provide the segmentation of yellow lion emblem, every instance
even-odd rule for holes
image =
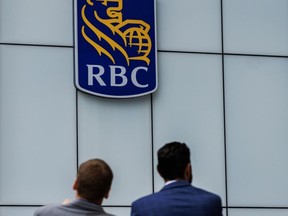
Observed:
[[[114,64],[116,63],[115,54],[116,52],[120,52],[125,59],[129,67],[131,60],[145,61],[149,66],[150,60],[148,57],[152,47],[151,39],[148,34],[151,26],[142,20],[133,20],[131,19],[123,20],[122,15],[123,4],[122,0],[86,0],[86,5],[85,3],[81,10],[81,16],[85,24],[82,26],[81,31],[83,38],[92,46],[93,46],[100,56],[105,54]],[[96,9],[100,7],[106,7],[105,14],[100,14]],[[111,48],[113,49],[109,51],[107,47]],[[93,16],[89,15],[93,12]]]

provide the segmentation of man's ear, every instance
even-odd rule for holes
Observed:
[[[185,180],[189,181],[191,184],[192,180],[192,168],[191,163],[188,163],[185,169],[185,171],[184,176]]]
[[[104,194],[104,198],[107,199],[108,199],[110,191],[110,189]]]
[[[78,188],[78,183],[77,179],[76,179],[73,184],[73,190],[77,190]]]
[[[159,175],[161,176],[160,172],[159,171],[159,166],[157,164],[157,170]]]
[[[162,177],[163,178],[160,171],[159,170],[159,166],[157,164],[157,171],[161,178]]]
[[[164,182],[170,181],[169,180],[164,178],[162,175],[158,165],[157,164],[157,168],[158,174],[159,174],[162,179],[163,177]]]

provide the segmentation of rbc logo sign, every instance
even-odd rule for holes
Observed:
[[[77,0],[75,6],[76,10],[75,47],[75,83],[77,88],[82,91],[91,94],[104,97],[119,98],[125,98],[141,96],[154,92],[157,88],[156,40],[155,15],[155,4],[154,0]]]

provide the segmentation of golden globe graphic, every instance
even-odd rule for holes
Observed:
[[[88,93],[100,96],[121,98],[141,96],[154,92],[157,87],[156,41],[155,14],[155,4],[154,0],[137,1],[129,0],[78,0],[77,4],[76,37],[76,49],[75,57],[76,67],[75,82],[78,89]]]

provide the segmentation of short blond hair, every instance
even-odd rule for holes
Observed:
[[[113,178],[113,173],[111,169],[108,164],[104,161],[100,159],[91,159],[79,165],[79,168],[77,176],[77,192],[80,197],[88,200],[89,201],[93,201],[101,199],[105,197],[105,196],[109,191],[110,190]]]

